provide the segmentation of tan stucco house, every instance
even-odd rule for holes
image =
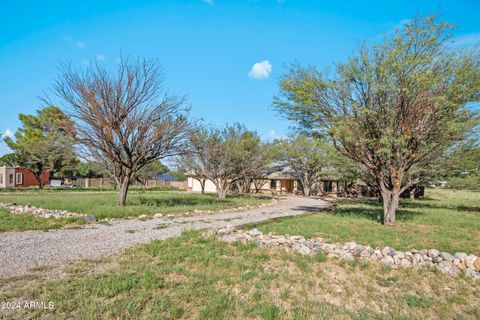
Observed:
[[[287,174],[280,172],[274,172],[263,178],[257,179],[257,186],[260,186],[259,192],[264,193],[289,194],[302,194],[302,187],[300,182]],[[323,177],[312,189],[312,194],[316,195],[337,196],[342,195],[346,189],[346,183],[347,182],[330,177]],[[201,192],[201,183],[196,179],[194,174],[187,174],[187,190],[190,192]],[[205,186],[205,192],[209,193],[213,193],[217,192],[216,187],[212,181],[206,179]],[[255,190],[255,187],[252,183],[251,190]]]

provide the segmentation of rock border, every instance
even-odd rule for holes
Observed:
[[[62,218],[81,217],[83,218],[84,222],[96,222],[95,216],[83,214],[70,212],[66,210],[53,210],[36,207],[29,204],[25,205],[19,205],[15,203],[0,203],[0,208],[8,210],[10,213],[20,215],[25,214],[47,219],[52,218],[58,219]]]
[[[386,266],[393,268],[413,268],[422,267],[435,268],[445,273],[452,275],[458,275],[462,274],[475,279],[480,280],[480,258],[472,254],[469,255],[463,252],[452,254],[434,249],[425,249],[419,250],[413,249],[402,252],[389,247],[380,247],[374,248],[353,242],[339,243],[326,243],[322,237],[306,239],[302,236],[274,235],[272,233],[264,234],[255,228],[248,231],[237,229],[233,226],[229,226],[219,229],[210,229],[206,235],[215,235],[221,240],[229,243],[238,242],[252,242],[259,246],[270,248],[284,249],[287,252],[297,252],[303,255],[315,255],[319,252],[323,253],[328,257],[339,258],[345,260],[363,259],[364,260],[374,261]]]

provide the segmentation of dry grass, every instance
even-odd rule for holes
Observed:
[[[259,248],[249,244],[230,245],[211,238],[205,238],[198,233],[188,233],[179,238],[159,241],[131,249],[117,257],[101,261],[70,263],[67,267],[59,268],[58,275],[52,278],[52,273],[44,277],[41,271],[33,276],[0,281],[0,301],[27,300],[55,301],[55,309],[51,311],[17,311],[8,313],[7,317],[18,318],[53,316],[57,318],[96,319],[100,318],[143,319],[354,319],[478,319],[480,315],[480,297],[478,293],[478,283],[462,277],[452,277],[430,270],[393,270],[376,264],[357,261],[350,262],[289,254],[273,249]]]

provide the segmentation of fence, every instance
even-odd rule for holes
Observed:
[[[75,187],[90,188],[113,187],[114,183],[113,179],[109,178],[77,178],[76,180],[72,181],[72,185],[77,186]],[[187,190],[187,181],[176,181],[154,180],[147,180],[145,186],[146,188],[165,187],[169,187],[178,189],[183,190]],[[136,182],[132,185],[140,186],[144,186],[140,183]]]

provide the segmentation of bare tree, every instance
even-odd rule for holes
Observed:
[[[207,176],[205,172],[205,167],[202,162],[201,159],[196,152],[196,147],[192,145],[187,152],[179,157],[177,160],[178,167],[185,168],[188,174],[190,174],[192,178],[200,183],[201,189],[201,194],[205,194],[205,187],[207,179]]]
[[[241,179],[245,178],[244,171],[246,158],[248,158],[252,140],[256,140],[256,135],[238,124],[220,129],[211,129],[203,127],[196,127],[190,135],[191,155],[195,160],[190,162],[193,166],[190,167],[193,175],[198,176],[197,179],[207,179],[213,182],[216,187],[219,198],[224,199],[232,184]]]
[[[114,75],[98,64],[93,65],[84,71],[75,70],[68,64],[60,64],[61,74],[54,85],[54,92],[64,101],[66,111],[76,120],[76,138],[84,155],[101,163],[111,174],[119,189],[117,201],[119,205],[125,206],[129,186],[135,181],[137,173],[144,167],[155,160],[180,154],[186,146],[186,130],[188,123],[186,116],[188,109],[184,105],[184,99],[168,95],[162,90],[163,72],[156,60],[143,59],[132,62],[122,58]]]

